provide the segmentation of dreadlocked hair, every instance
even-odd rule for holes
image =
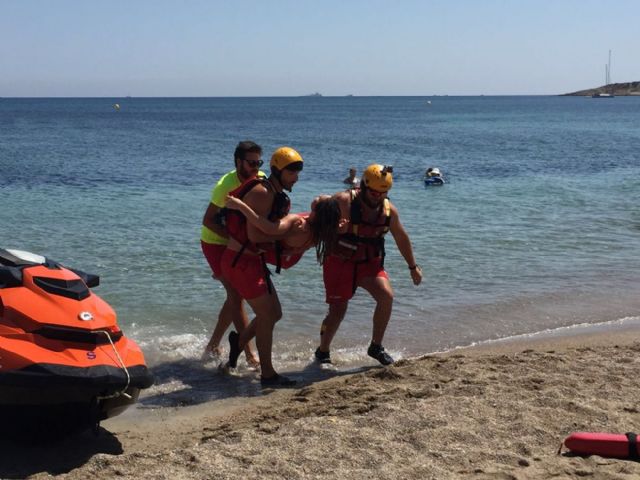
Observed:
[[[341,213],[338,201],[331,198],[319,200],[314,209],[315,215],[310,226],[313,241],[315,245],[317,262],[322,265],[327,256],[331,254],[338,240],[338,227],[341,216]]]

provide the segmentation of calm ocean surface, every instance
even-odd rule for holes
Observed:
[[[306,166],[291,196],[294,211],[305,211],[314,195],[338,191],[350,165],[362,169],[372,162],[394,164],[394,181],[390,197],[398,208],[425,276],[422,286],[413,287],[406,267],[389,234],[387,265],[397,297],[384,345],[400,358],[488,340],[574,325],[638,318],[640,307],[640,98],[595,99],[568,97],[305,97],[301,98],[77,99],[0,99],[0,247],[32,251],[101,276],[97,292],[116,309],[122,328],[142,345],[164,388],[188,369],[192,385],[208,386],[196,364],[223,298],[223,289],[212,280],[199,246],[200,223],[216,178],[233,168],[232,153],[237,141],[250,138],[264,146],[266,161],[275,147],[288,144],[301,151]],[[285,312],[275,331],[275,364],[287,372],[307,369],[325,310],[321,272],[310,251],[299,265],[274,278]],[[358,293],[334,342],[334,356],[347,366],[369,365],[364,351],[370,338],[373,303],[366,294]],[[439,166],[449,181],[444,187],[423,187],[422,174],[428,166]]]

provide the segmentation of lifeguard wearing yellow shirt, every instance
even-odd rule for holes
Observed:
[[[258,170],[263,163],[261,159],[262,149],[259,145],[251,141],[242,141],[237,146],[234,153],[235,169],[222,176],[213,189],[210,202],[203,218],[201,233],[201,245],[203,253],[212,270],[213,277],[222,283],[226,291],[226,299],[219,313],[216,326],[203,354],[203,359],[219,354],[219,344],[225,332],[232,322],[237,329],[241,330],[249,323],[240,297],[230,284],[222,278],[220,261],[228,240],[227,235],[223,227],[215,222],[215,216],[224,205],[227,194],[249,179],[258,176],[266,176]],[[257,357],[250,346],[245,350],[248,363],[254,366],[259,364]]]

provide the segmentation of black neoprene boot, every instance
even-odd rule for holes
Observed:
[[[241,352],[239,345],[239,335],[236,331],[231,331],[228,337],[230,348],[228,365],[232,368],[236,368],[238,358]]]
[[[320,347],[318,347],[315,352],[315,358],[318,363],[323,364],[330,364],[332,363],[330,355],[330,352],[324,352],[320,350]]]
[[[382,345],[375,344],[372,342],[369,347],[367,352],[369,356],[379,361],[383,365],[390,365],[394,363],[393,358],[387,353]]]

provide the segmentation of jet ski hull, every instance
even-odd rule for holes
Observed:
[[[56,262],[24,252],[0,250],[0,422],[1,427],[49,421],[70,425],[89,426],[118,414],[136,401],[141,390],[152,385],[153,379],[146,366],[142,352],[136,343],[125,336],[116,323],[116,315],[109,305],[88,289],[89,285],[94,286],[100,281],[97,277],[64,267]]]

